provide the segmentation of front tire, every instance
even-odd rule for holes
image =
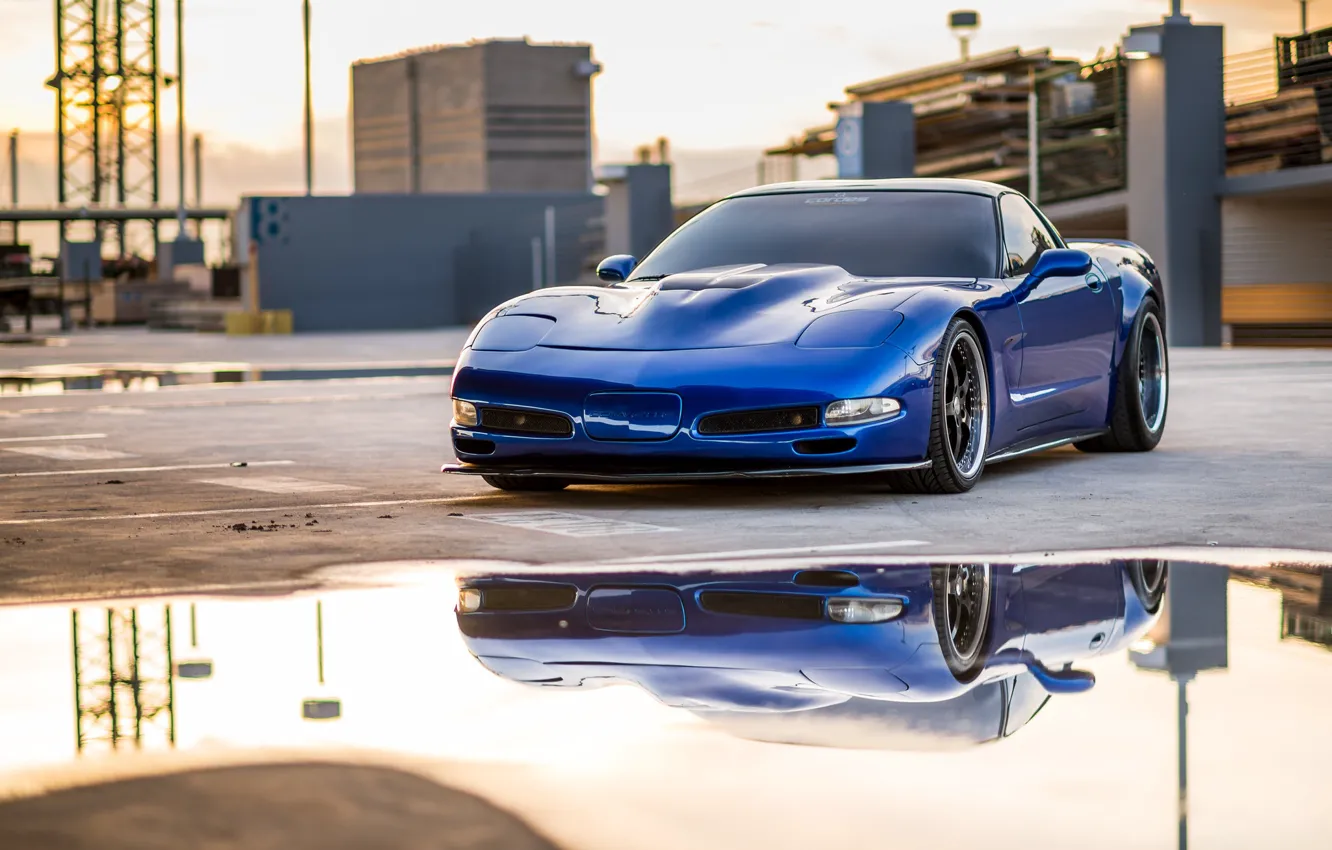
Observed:
[[[1155,300],[1148,298],[1140,310],[1117,372],[1109,432],[1099,437],[1077,443],[1076,447],[1085,452],[1150,452],[1159,442],[1164,431],[1168,402],[1168,355],[1159,307]]]
[[[966,683],[974,680],[983,669],[986,661],[992,615],[993,577],[991,564],[951,564],[932,567],[933,617],[941,651],[950,671],[959,682]]]
[[[515,492],[553,492],[560,491],[568,487],[570,482],[555,478],[514,476],[499,474],[482,476],[483,480],[490,486],[500,490]]]
[[[966,320],[958,317],[950,324],[939,348],[934,368],[934,393],[929,445],[927,455],[930,466],[924,469],[892,474],[889,481],[896,490],[913,493],[961,493],[971,490],[983,472],[990,431],[990,410],[988,369],[982,346],[975,330]]]

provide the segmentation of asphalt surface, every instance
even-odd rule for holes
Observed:
[[[465,330],[425,333],[234,338],[117,330],[74,333],[63,346],[0,346],[0,372],[71,371],[70,364],[133,364],[146,369],[214,361],[246,368],[385,368],[386,377],[189,385],[144,392],[0,395],[0,601],[290,585],[317,581],[317,568],[361,562],[418,559],[498,559],[531,563],[731,552],[890,550],[926,555],[1174,544],[1332,548],[1332,350],[1174,350],[1168,426],[1158,450],[1142,455],[1085,455],[1067,448],[991,467],[976,490],[961,496],[896,495],[874,480],[818,480],[710,485],[578,486],[557,494],[511,495],[491,490],[477,478],[438,474],[448,459],[448,378],[391,376],[413,364],[438,366],[456,355]]]

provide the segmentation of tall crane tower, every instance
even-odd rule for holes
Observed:
[[[47,84],[57,92],[58,199],[61,206],[158,206],[159,197],[159,94],[161,87],[172,82],[159,74],[159,55],[157,0],[55,0],[57,71]],[[157,244],[157,223],[143,222],[106,223],[96,225],[102,238],[116,243],[122,255]]]

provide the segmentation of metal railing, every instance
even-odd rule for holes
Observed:
[[[1226,129],[1227,175],[1236,176],[1332,162],[1332,27],[1290,37],[1276,37],[1274,47],[1227,57],[1223,65],[1227,114]]]
[[[1037,111],[1038,199],[1042,203],[1071,200],[1123,189],[1126,184],[1127,77],[1124,57],[1118,52],[1083,65],[1077,72],[1052,72],[1035,78]]]

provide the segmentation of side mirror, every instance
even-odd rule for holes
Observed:
[[[1051,277],[1075,276],[1080,277],[1085,275],[1092,269],[1092,258],[1087,252],[1075,249],[1050,249],[1041,254],[1029,275],[1029,279],[1035,281]]]
[[[603,260],[597,267],[597,275],[600,280],[610,282],[622,282],[627,280],[637,264],[637,259],[630,255],[614,255]]]
[[[1081,693],[1091,690],[1095,683],[1095,677],[1092,672],[1076,670],[1069,667],[1053,672],[1033,660],[1027,663],[1028,671],[1049,694],[1070,694]]]

